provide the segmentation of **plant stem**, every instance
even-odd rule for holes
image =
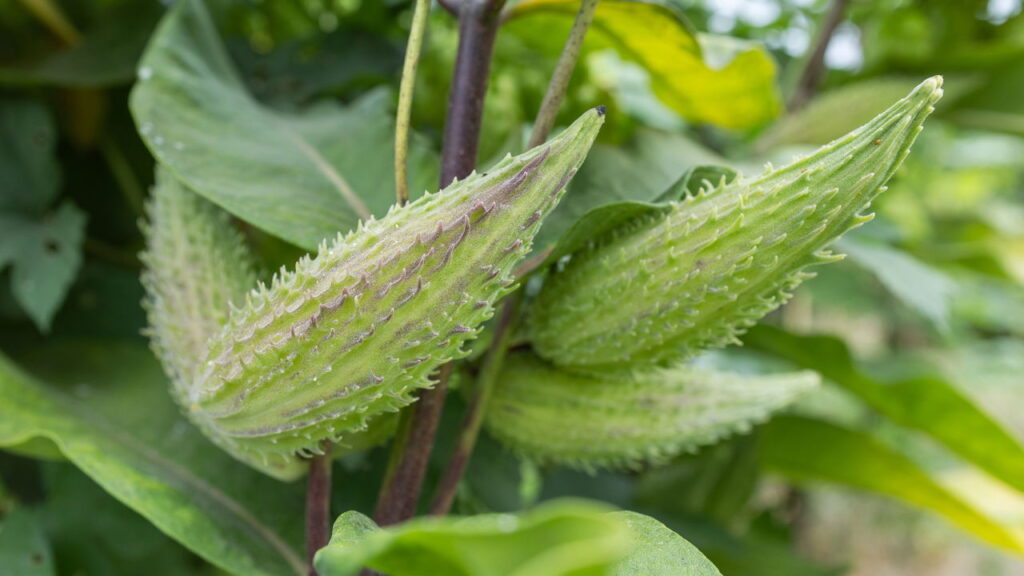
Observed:
[[[419,399],[402,414],[399,428],[396,434],[388,467],[378,501],[374,519],[379,526],[386,526],[396,524],[414,516],[442,410],[453,365],[449,363],[440,368],[435,386],[419,395]]]
[[[433,515],[446,515],[449,511],[475,446],[486,410],[510,343],[512,328],[517,314],[521,296],[519,291],[508,297],[503,304],[490,348],[483,364],[464,419],[457,444],[442,478],[429,511]],[[532,132],[529,147],[535,147],[545,142],[552,128],[579,55],[585,35],[591,23],[599,0],[583,0],[574,24],[550,81]],[[521,277],[538,266],[547,256],[550,251],[545,251],[519,267],[516,274]]]
[[[842,22],[845,12],[850,0],[833,0],[827,12],[823,18],[814,46],[791,96],[788,109],[793,110],[798,109],[811,99],[826,71],[825,62],[825,54],[838,25]]]
[[[399,205],[407,204],[409,196],[407,170],[408,146],[412,105],[416,76],[424,39],[428,13],[430,8],[430,0],[416,0],[404,63],[400,87],[396,118],[395,153],[396,200]]]
[[[502,308],[492,341],[480,373],[463,421],[457,444],[438,487],[429,511],[433,515],[446,515],[450,510],[460,482],[471,457],[492,392],[508,349],[512,328],[516,316],[521,293],[517,291],[508,297]]]
[[[441,187],[447,186],[453,179],[465,177],[475,168],[483,110],[494,43],[500,22],[500,12],[505,0],[462,0],[459,5],[459,44],[448,104],[442,154]]]
[[[308,480],[306,506],[306,541],[308,576],[317,576],[313,563],[316,552],[328,544],[330,531],[330,509],[332,474],[332,459],[333,443],[326,441],[321,444],[322,453],[313,457],[310,461]]]
[[[440,182],[442,189],[454,179],[467,176],[475,167],[482,115],[492,53],[504,0],[462,0],[459,5],[459,44],[447,110]],[[382,527],[406,520],[414,515],[447,391],[447,383],[453,368],[450,364],[440,368],[435,387],[419,392],[417,401],[404,411],[398,433],[393,441],[391,456],[378,501],[374,520]]]
[[[574,70],[581,50],[586,33],[593,19],[599,0],[583,0],[566,43],[560,56],[536,118],[528,147],[532,148],[545,142],[555,122],[558,112]]]

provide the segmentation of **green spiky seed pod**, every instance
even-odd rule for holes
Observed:
[[[240,233],[234,228],[225,212],[186,188],[167,171],[158,167],[155,184],[146,208],[147,219],[142,225],[147,250],[140,256],[144,266],[142,282],[146,291],[144,306],[148,315],[149,327],[146,332],[171,381],[173,397],[187,408],[192,384],[196,380],[197,368],[207,354],[209,339],[220,332],[227,321],[232,300],[239,302],[256,283],[255,269],[251,255]]]
[[[719,373],[687,367],[655,368],[642,372],[612,376],[570,372],[547,363],[530,352],[512,354],[506,360],[489,405],[485,425],[491,434],[522,455],[543,462],[552,462],[589,470],[597,468],[634,468],[647,463],[660,463],[678,454],[748,429],[817,385],[819,378],[813,371],[759,377]]]
[[[210,339],[220,333],[228,320],[232,301],[239,303],[257,282],[253,260],[242,236],[233,226],[225,212],[186,188],[167,171],[157,167],[156,182],[147,205],[147,219],[142,225],[147,247],[141,258],[145,267],[141,278],[147,294],[143,303],[148,315],[147,335],[171,382],[172,395],[191,419],[208,433],[203,422],[196,420],[190,410],[192,394],[202,363],[208,352]],[[285,479],[295,478],[304,472],[306,466],[297,459],[268,462],[242,454],[235,454],[271,475]]]
[[[413,392],[431,385],[429,375],[440,365],[464,355],[463,345],[493,313],[494,302],[511,289],[513,268],[526,254],[543,218],[558,203],[567,184],[584,159],[603,121],[603,112],[590,111],[552,141],[514,158],[508,157],[484,174],[477,174],[359,226],[358,230],[322,246],[316,258],[303,258],[292,272],[282,271],[269,288],[263,286],[250,294],[242,307],[233,310],[226,328],[213,340],[196,384],[190,390],[189,407],[203,429],[219,444],[244,459],[290,460],[300,453],[316,452],[322,439],[344,443],[346,437],[365,429],[371,418],[396,411],[413,401]]]
[[[871,219],[861,214],[901,163],[942,91],[940,76],[921,83],[912,93],[864,126],[783,169],[770,170],[755,180],[736,179],[673,204],[670,208],[620,229],[574,254],[564,268],[551,274],[533,303],[529,321],[529,336],[538,354],[559,365],[590,370],[610,370],[670,364],[709,347],[735,342],[737,334],[783,303],[799,283],[810,276],[807,266],[838,259],[822,250],[843,233]]]

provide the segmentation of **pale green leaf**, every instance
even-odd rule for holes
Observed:
[[[630,548],[629,536],[622,522],[608,514],[606,506],[580,501],[550,502],[520,515],[490,514],[462,518],[448,517],[419,518],[391,528],[380,529],[366,516],[354,511],[345,513],[336,520],[330,544],[318,552],[315,563],[319,576],[356,576],[364,565],[395,576],[602,576],[608,574],[608,568],[624,557]]]
[[[614,512],[610,515],[625,521],[634,543],[634,548],[627,558],[619,563],[612,572],[612,576],[721,576],[719,570],[694,546],[660,522],[648,516],[628,511]]]
[[[353,228],[360,219],[384,213],[394,201],[393,134],[389,95],[382,91],[372,92],[347,108],[327,101],[300,114],[288,114],[270,109],[253,98],[230,59],[209,12],[199,0],[178,1],[161,22],[141,62],[138,81],[131,95],[131,109],[143,139],[158,161],[168,167],[186,186],[254,225],[311,251],[324,238]],[[410,152],[411,190],[417,192],[436,185],[435,161],[417,139]]]
[[[150,352],[139,344],[100,344],[36,347],[26,359],[48,380],[72,386],[73,396],[26,374],[7,359],[0,355],[0,447],[19,446],[33,439],[44,438],[54,443],[67,458],[118,500],[138,512],[158,528],[214,564],[237,574],[276,576],[305,573],[297,550],[301,537],[301,528],[302,486],[277,483],[235,461],[208,442],[182,418],[166,391],[166,382]]]
[[[776,83],[776,64],[763,46],[730,38],[697,34],[676,8],[667,3],[635,0],[604,0],[598,6],[584,45],[586,51],[614,50],[623,58],[637,63],[648,71],[652,91],[665,105],[690,121],[712,124],[733,129],[747,129],[761,126],[776,116],[782,108]],[[523,0],[511,10],[508,31],[536,44],[546,51],[557,53],[568,34],[579,6],[578,0]]]
[[[948,330],[953,299],[957,291],[957,285],[952,279],[939,270],[896,248],[877,243],[871,243],[849,239],[842,239],[837,244],[839,251],[847,253],[856,264],[873,274],[885,288],[905,304],[918,312],[942,330]]]
[[[815,370],[825,378],[838,384],[899,425],[922,431],[943,444],[953,452],[1011,486],[1024,492],[1024,447],[1007,431],[953,384],[939,377],[927,376],[890,381],[874,379],[858,367],[844,343],[839,339],[823,336],[799,336],[766,326],[757,326],[743,338],[747,344],[790,361],[802,367]]]
[[[794,416],[778,417],[763,428],[760,438],[760,459],[765,467],[796,481],[826,481],[878,493],[942,515],[961,528],[992,544],[1009,550],[1024,551],[1024,544],[1005,527],[959,498],[907,457],[887,447],[866,434],[819,420]]]

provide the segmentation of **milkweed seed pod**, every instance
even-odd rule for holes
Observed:
[[[787,300],[798,283],[811,276],[804,268],[839,258],[822,250],[843,233],[871,219],[862,213],[900,164],[942,92],[940,76],[921,83],[910,94],[864,126],[783,169],[769,170],[757,179],[726,181],[675,204],[658,215],[637,220],[575,253],[564,267],[550,275],[533,303],[528,326],[530,340],[539,355],[559,365],[594,371],[671,364],[706,348],[736,342],[736,335]]]
[[[197,375],[197,368],[206,355],[208,339],[220,332],[227,320],[232,300],[239,301],[256,285],[256,275],[251,255],[240,233],[233,227],[227,214],[217,207],[186,188],[169,173],[158,166],[155,185],[146,208],[147,219],[142,225],[147,247],[141,258],[145,268],[141,277],[147,295],[143,303],[148,315],[149,327],[146,332],[171,381],[173,397],[182,405],[189,406],[189,390]]]
[[[322,439],[344,443],[347,436],[365,429],[372,417],[394,412],[413,401],[415,390],[431,386],[430,374],[442,364],[465,355],[462,346],[493,313],[494,302],[512,287],[511,269],[526,255],[543,218],[557,204],[568,182],[583,161],[603,121],[603,113],[593,109],[552,141],[514,158],[508,157],[484,174],[474,174],[437,194],[427,195],[321,247],[317,256],[303,258],[292,271],[282,271],[268,287],[262,286],[248,295],[242,306],[232,310],[226,327],[210,341],[209,351],[187,398],[192,416],[214,441],[244,461],[290,461],[298,455],[317,451]]]
[[[739,432],[744,432],[818,385],[818,376],[813,372],[758,376],[720,373],[688,367],[657,368],[614,376],[576,373],[561,369],[528,352],[514,354],[507,358],[489,404],[485,425],[491,434],[522,455],[541,462],[552,462],[588,470],[598,468],[634,468],[646,463],[656,463]]]

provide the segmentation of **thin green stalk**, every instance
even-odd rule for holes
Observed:
[[[397,110],[395,140],[395,168],[397,204],[402,205],[408,202],[409,196],[407,170],[408,147],[412,106],[417,70],[422,50],[430,4],[430,0],[416,0],[402,74]]]
[[[536,118],[528,147],[532,148],[545,142],[555,122],[560,107],[580,54],[585,36],[593,19],[599,0],[583,0],[565,45],[558,61]]]

